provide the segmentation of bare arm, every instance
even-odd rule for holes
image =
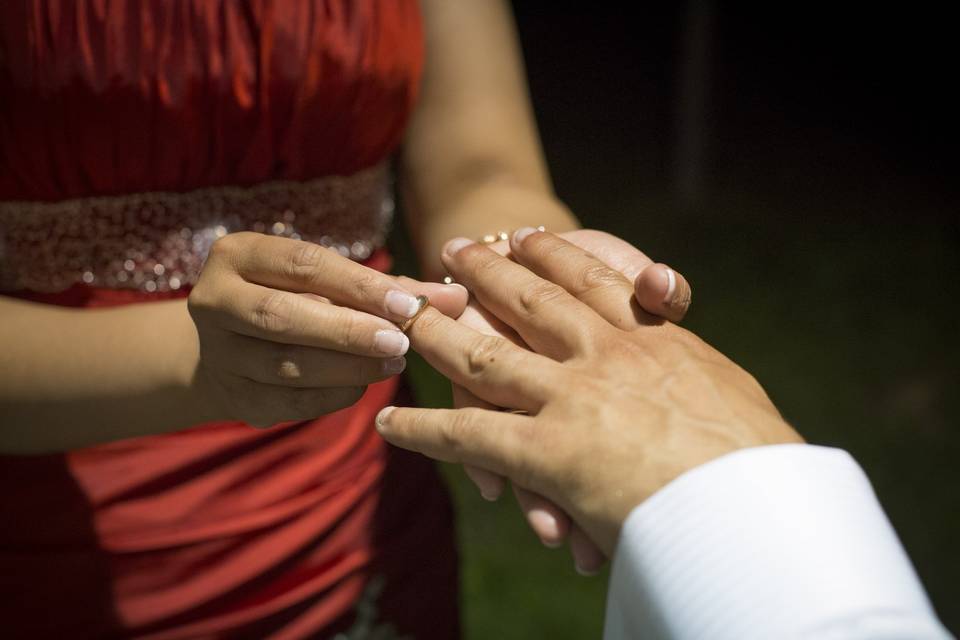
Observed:
[[[56,451],[128,437],[171,431],[211,420],[237,420],[259,426],[314,418],[354,404],[368,385],[402,371],[409,340],[393,324],[414,315],[420,293],[451,315],[461,315],[467,298],[463,288],[424,284],[382,274],[312,243],[251,233],[227,234],[216,243],[188,300],[149,303],[105,310],[72,310],[0,298],[0,452],[23,454]]]
[[[454,236],[479,237],[483,234],[526,226],[544,225],[557,233],[579,227],[575,218],[554,196],[537,133],[513,20],[507,3],[501,0],[422,0],[426,30],[427,60],[420,102],[408,132],[403,155],[403,186],[412,236],[417,245],[425,275],[433,278],[443,272],[438,258],[444,242]]]
[[[74,310],[0,298],[0,450],[12,453],[32,453],[62,449],[120,438],[174,430],[209,419],[190,390],[191,364],[196,363],[197,339],[183,300],[103,310]]]

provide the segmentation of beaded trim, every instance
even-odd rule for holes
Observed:
[[[0,202],[0,290],[61,291],[80,281],[92,286],[141,290],[147,292],[168,291],[195,284],[213,241],[231,232],[253,231],[319,243],[355,260],[364,260],[383,244],[394,210],[389,165],[385,162],[349,176],[329,176],[302,182],[274,181],[247,188],[215,187],[181,193],[157,192],[45,202]]]

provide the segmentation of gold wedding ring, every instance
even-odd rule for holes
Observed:
[[[401,322],[398,326],[402,332],[406,333],[408,330],[430,304],[428,297],[423,295],[420,295],[416,297],[418,304],[418,309],[412,317]]]

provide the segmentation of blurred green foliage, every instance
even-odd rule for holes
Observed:
[[[903,203],[913,215],[872,219],[850,214],[852,202],[817,196],[816,202],[768,200],[753,194],[713,198],[710,210],[694,214],[673,209],[668,198],[658,201],[624,193],[590,207],[590,193],[576,192],[566,199],[584,201],[583,224],[614,232],[685,273],[694,286],[694,305],[685,324],[757,376],[788,420],[812,442],[847,448],[863,464],[946,624],[958,629],[960,558],[955,542],[960,536],[960,432],[957,428],[958,343],[953,301],[958,295],[957,263],[958,231],[955,222],[921,217],[917,202]],[[459,538],[463,556],[463,603],[467,639],[584,638],[600,637],[606,577],[582,578],[574,573],[567,551],[543,549],[519,518],[511,495],[494,504],[483,502],[458,468],[444,469],[457,506]],[[448,384],[416,358],[409,369],[422,402],[433,407],[449,404]],[[395,238],[401,269],[411,268],[402,232]]]

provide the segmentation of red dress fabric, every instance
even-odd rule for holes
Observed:
[[[372,386],[357,406],[316,420],[257,430],[238,423],[213,423],[174,433],[131,439],[57,455],[0,457],[0,614],[4,637],[296,638],[327,637],[352,625],[354,604],[369,584],[380,585],[376,619],[417,640],[457,636],[456,577],[450,506],[433,467],[422,459],[386,447],[371,427],[376,411],[393,400],[399,383],[392,380]],[[383,161],[396,149],[414,102],[423,60],[421,24],[415,0],[151,0],[13,0],[0,3],[0,200],[54,202],[70,198],[191,189],[350,174]],[[86,308],[145,302],[185,295],[185,290],[163,294],[93,288],[81,284],[59,294],[15,293],[38,302]],[[366,263],[385,271],[390,259],[380,250]]]

